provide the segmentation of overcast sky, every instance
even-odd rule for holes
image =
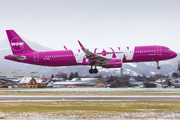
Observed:
[[[52,48],[58,50],[64,49],[63,46],[64,44],[69,49],[75,49],[79,48],[77,40],[80,40],[85,47],[90,48],[98,47],[129,46],[156,45],[160,45],[167,46],[176,52],[180,52],[180,0],[0,0],[0,40],[7,38],[5,30],[9,29],[13,29],[22,37],[47,47]]]

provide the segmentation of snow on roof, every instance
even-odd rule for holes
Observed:
[[[81,78],[81,81],[95,81],[99,80],[99,78]]]
[[[98,78],[81,78],[79,79],[81,80],[77,80],[80,78],[73,78],[71,81],[98,81],[100,79]]]
[[[29,83],[31,81],[32,77],[23,77],[20,81],[19,83]]]
[[[53,78],[53,80],[64,80],[64,78]]]
[[[75,81],[79,78],[74,78],[70,81]]]
[[[31,81],[32,77],[23,77],[20,81],[19,83],[29,83]],[[36,79],[34,80],[38,83],[41,83],[42,81],[43,80],[38,80],[35,78],[32,79]]]
[[[41,84],[42,83],[47,83],[51,81],[49,80],[42,80]]]
[[[37,83],[42,83],[43,80],[36,80]]]
[[[77,83],[75,82],[56,82],[52,84],[56,85],[75,85]]]

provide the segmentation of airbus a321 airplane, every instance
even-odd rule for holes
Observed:
[[[167,47],[155,45],[153,46],[146,46],[128,47],[102,48],[88,49],[83,46],[80,41],[78,41],[79,45],[80,45],[81,49],[73,50],[68,50],[64,45],[65,49],[66,50],[52,51],[45,51],[39,52],[32,50],[14,30],[6,30],[9,41],[12,51],[12,53],[14,54],[5,56],[5,59],[11,60],[13,61],[26,63],[31,64],[46,66],[64,66],[83,65],[87,65],[92,66],[88,73],[98,73],[97,66],[100,66],[104,68],[121,68],[123,63],[136,62],[156,61],[157,63],[157,69],[158,69],[162,68],[159,66],[159,61],[164,60],[175,58],[178,54],[176,52],[172,51]]]

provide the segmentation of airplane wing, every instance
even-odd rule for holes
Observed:
[[[90,60],[88,61],[90,65],[97,63],[95,64],[100,65],[107,62],[107,60],[110,60],[108,58],[104,57],[103,57],[92,52],[87,49],[82,45],[80,41],[78,41],[79,44],[84,53],[85,53],[86,59]]]

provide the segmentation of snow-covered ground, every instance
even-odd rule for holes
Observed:
[[[0,112],[0,119],[15,120],[37,120],[35,119],[42,120],[100,120],[98,119],[105,120],[112,120],[133,119],[146,119],[151,120],[176,119],[180,119],[180,113],[177,113],[179,112],[172,109],[173,110],[166,110],[163,112],[155,112],[159,110],[157,107],[157,109],[152,107],[153,108],[138,109],[143,112],[126,112],[106,111],[98,111],[94,110],[90,111],[84,110],[67,110],[63,111],[59,110],[58,112],[47,112],[49,113],[41,112],[35,112],[37,110],[34,110],[34,112],[15,112],[14,111],[6,113],[7,112]],[[180,93],[180,89],[170,88],[163,89],[157,88],[145,88],[141,89],[129,88],[82,88],[46,88],[44,89],[0,89],[0,92],[6,92],[4,91],[13,92],[45,92],[53,92],[51,93],[58,92],[62,93],[61,92],[65,93],[72,92],[81,92],[90,93],[94,92],[99,93],[97,92],[103,93],[110,92],[114,93],[119,92],[126,93],[124,92],[144,93]],[[174,107],[178,109],[179,105],[177,104],[178,105]],[[154,105],[154,102],[150,104]],[[63,105],[61,104],[56,104],[59,105]]]
[[[94,115],[88,114],[90,115],[85,114],[86,112],[87,111],[82,111],[78,110],[80,111],[76,111],[73,115],[72,112],[67,111],[66,113],[62,114],[60,112],[58,113],[45,113],[31,112],[15,113],[17,112],[6,113],[0,112],[0,119],[15,120],[52,120],[100,120],[98,119],[105,120],[114,120],[131,119],[142,119],[155,120],[172,119],[176,119],[176,120],[180,119],[180,113],[170,112],[166,113],[168,112],[155,113],[157,112],[136,112],[132,113],[126,112],[121,113],[113,112],[99,112],[99,111],[93,114]]]

